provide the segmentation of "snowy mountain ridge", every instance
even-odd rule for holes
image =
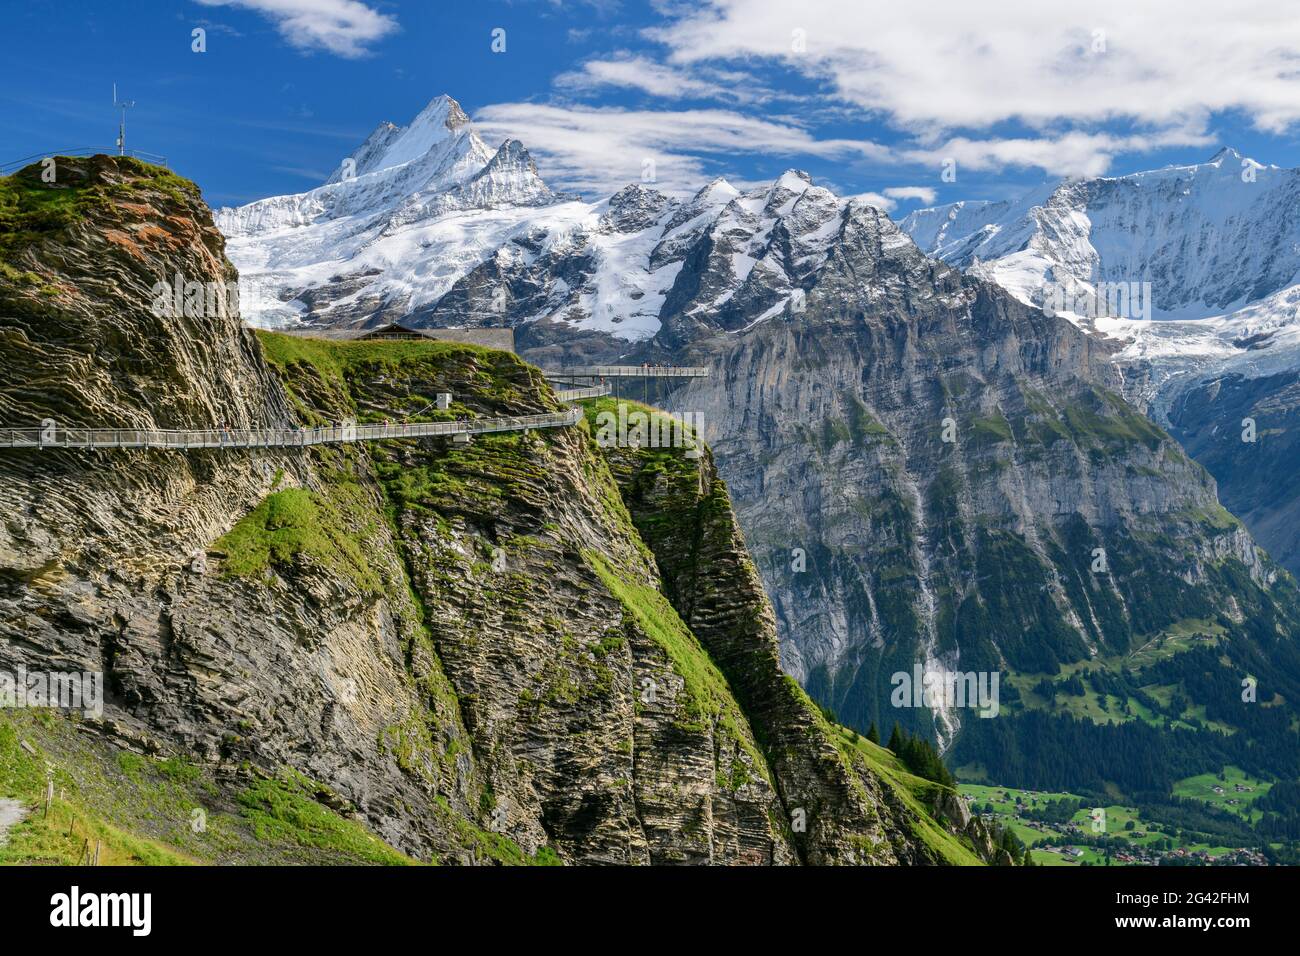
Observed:
[[[1234,373],[1252,377],[1300,366],[1300,170],[1262,165],[1226,147],[1207,162],[1115,177],[1068,181],[1036,188],[1016,201],[962,202],[913,212],[899,223],[926,253],[1000,284],[1025,302],[1052,308],[1086,328],[1119,341],[1118,363],[1144,369],[1136,396],[1161,413],[1183,388],[1209,376]],[[1061,301],[1106,301],[1106,289],[1119,285],[1150,294],[1143,311],[1059,309]]]
[[[524,145],[510,139],[494,152],[483,142],[459,104],[445,95],[434,98],[407,127],[382,122],[321,186],[302,194],[274,197],[216,213],[216,222],[228,239],[227,253],[239,269],[245,319],[260,326],[367,327],[398,319],[417,325],[512,325],[523,332],[525,349],[583,338],[585,350],[613,356],[654,337],[670,320],[683,328],[736,331],[795,307],[858,203],[813,185],[807,174],[791,169],[771,183],[743,193],[719,177],[685,201],[669,198],[643,182],[631,184],[608,198],[593,203],[555,193],[544,183]],[[889,223],[893,242],[911,242]]]

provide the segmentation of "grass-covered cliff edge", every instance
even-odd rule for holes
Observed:
[[[989,837],[945,788],[912,776],[890,754],[832,726],[778,667],[772,617],[711,461],[665,451],[601,450],[585,426],[479,437],[467,447],[436,438],[304,450],[5,452],[0,461],[0,669],[103,671],[107,688],[103,718],[0,711],[0,796],[36,806],[52,774],[56,794],[51,814],[33,813],[12,829],[0,862],[72,862],[97,842],[110,862],[611,863],[972,863],[997,856]],[[0,184],[0,211],[22,227],[6,238],[0,282],[0,410],[5,421],[207,427],[533,413],[559,407],[539,372],[510,354],[445,343],[332,343],[249,333],[227,302],[193,316],[158,317],[150,308],[153,284],[165,276],[221,284],[233,277],[207,210],[190,184],[130,160],[59,160],[56,183],[44,185],[33,167]],[[429,405],[439,391],[455,396],[446,414]]]

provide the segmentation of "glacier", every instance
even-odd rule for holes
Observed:
[[[961,202],[914,211],[899,223],[925,253],[995,282],[1026,303],[1045,307],[1061,289],[1086,293],[1106,283],[1150,283],[1154,305],[1149,319],[1128,315],[1089,315],[1063,310],[1062,316],[1114,343],[1117,363],[1130,371],[1131,395],[1162,421],[1183,390],[1223,374],[1260,378],[1300,366],[1300,170],[1262,165],[1226,147],[1205,163],[1173,166],[1121,176],[1046,183],[1016,199],[997,202]]]

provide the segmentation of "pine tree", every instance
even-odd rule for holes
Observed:
[[[1017,841],[1011,830],[1003,828],[1000,834],[1000,845],[1002,849],[1006,850],[1014,860],[1018,855]]]
[[[898,723],[895,722],[886,748],[896,755],[901,757],[906,740]]]
[[[913,737],[903,736],[897,754],[911,772],[926,779],[954,788],[956,784],[933,745],[925,738],[918,736]]]
[[[874,720],[870,725],[865,738],[872,743],[878,745],[880,744],[880,739]]]

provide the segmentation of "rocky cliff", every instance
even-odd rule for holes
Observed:
[[[831,724],[778,668],[773,618],[710,457],[688,461],[682,452],[598,448],[586,427],[481,436],[467,446],[436,439],[278,450],[76,452],[50,449],[0,453],[0,670],[103,672],[107,691],[102,715],[50,719],[47,711],[7,711],[0,726],[3,792],[32,800],[51,771],[60,789],[55,827],[24,823],[8,858],[74,862],[83,835],[103,840],[120,861],[764,863],[976,862],[993,856],[987,833],[955,811],[950,790],[909,775],[892,755]],[[59,160],[53,185],[34,166],[0,183],[7,224],[0,291],[0,420],[17,424],[230,427],[521,414],[559,407],[539,372],[509,354],[453,343],[337,343],[247,333],[229,293],[222,239],[191,183],[128,159]],[[161,301],[157,285],[180,277],[180,298]],[[442,392],[455,396],[447,411],[430,406]]]
[[[1282,565],[1300,573],[1300,500],[1292,480],[1293,381],[1300,363],[1300,170],[1263,165],[1225,148],[1207,161],[1114,177],[1077,180],[1041,187],[1013,201],[958,203],[914,212],[899,224],[925,252],[1000,284],[1024,302],[1047,304],[1105,340],[1124,376],[1124,394],[1174,434],[1217,480],[1225,504]],[[1242,418],[1255,418],[1262,439],[1241,442]]]
[[[673,409],[700,415],[775,607],[786,667],[850,726],[903,724],[933,732],[949,746],[963,729],[974,735],[1030,709],[1053,709],[1029,690],[1041,677],[1066,672],[1142,671],[1139,649],[1160,646],[1160,658],[1178,653],[1166,637],[1203,627],[1226,655],[1216,668],[1223,703],[1234,698],[1242,676],[1267,665],[1274,686],[1295,687],[1296,588],[1217,502],[1213,480],[1172,439],[1123,400],[1107,348],[1068,322],[1025,305],[999,288],[926,258],[882,213],[860,206],[847,213],[825,263],[807,279],[805,304],[738,334],[700,340],[683,354],[712,364],[713,374],[672,396]],[[927,668],[1002,674],[1003,720],[983,720],[961,707],[891,708],[891,676]],[[1101,708],[1095,719],[1133,720],[1123,694],[1088,688]]]
[[[830,722],[780,666],[775,619],[733,513],[726,488],[706,447],[700,459],[688,458],[678,449],[624,445],[604,450],[634,524],[655,557],[662,575],[664,592],[676,612],[716,662],[750,720],[774,771],[776,786],[786,806],[799,808],[807,829],[793,837],[807,858],[822,861],[846,858],[853,861],[930,862],[953,854],[947,834],[927,817],[937,814],[953,834],[967,838],[983,859],[994,859],[983,824],[953,810],[963,804],[950,790],[913,776],[887,751]],[[588,403],[588,421],[598,422],[601,413],[618,414],[619,399]],[[925,805],[932,814],[917,812]]]

